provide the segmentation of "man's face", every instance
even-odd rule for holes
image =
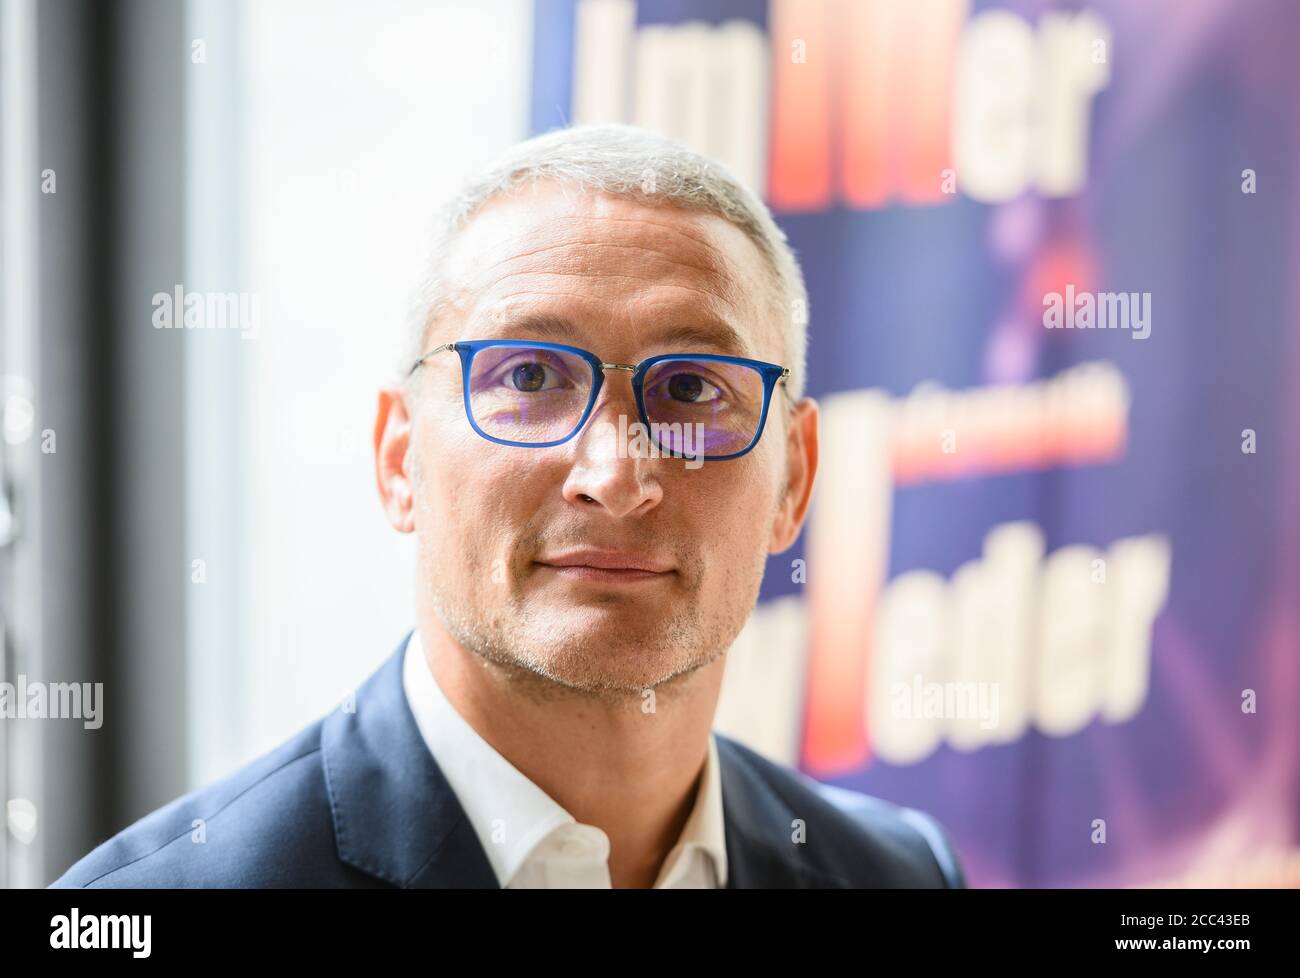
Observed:
[[[421,600],[432,606],[450,636],[468,651],[578,689],[639,691],[706,664],[725,652],[755,604],[767,554],[790,546],[804,517],[816,458],[816,406],[807,400],[794,412],[778,386],[762,438],[748,455],[722,462],[639,456],[616,437],[621,414],[627,429],[639,420],[627,371],[608,371],[590,419],[566,444],[541,449],[496,445],[473,433],[463,412],[459,356],[445,351],[427,360],[406,385],[383,393],[376,439],[381,492],[393,524],[418,536]],[[744,233],[721,218],[539,183],[517,198],[498,197],[479,212],[454,243],[447,275],[457,303],[430,326],[425,349],[456,340],[536,339],[584,347],[606,362],[632,364],[655,354],[693,352],[730,354],[788,365],[784,328],[767,265]]]

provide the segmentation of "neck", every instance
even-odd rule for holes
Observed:
[[[465,650],[448,635],[434,616],[421,616],[420,635],[427,664],[450,703],[485,741],[578,821],[601,828],[610,839],[609,868],[613,887],[652,887],[669,852],[676,843],[691,812],[709,748],[709,738],[720,689],[725,657],[654,688],[653,713],[639,691],[617,696],[572,690],[529,672],[493,664]]]

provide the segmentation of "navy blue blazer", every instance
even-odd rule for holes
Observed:
[[[408,637],[357,692],[354,713],[340,707],[233,774],[179,798],[134,823],[84,856],[51,885],[56,888],[109,887],[499,888],[499,884],[474,829],[419,733],[404,693],[401,667]],[[720,761],[729,888],[964,887],[964,876],[945,831],[929,815],[826,784],[772,762],[738,742],[715,732]],[[797,820],[804,822],[803,841],[792,841]]]

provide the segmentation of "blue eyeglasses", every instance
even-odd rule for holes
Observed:
[[[668,456],[724,460],[738,458],[753,449],[762,433],[774,387],[789,376],[789,368],[761,361],[715,354],[668,354],[651,357],[636,364],[606,363],[590,351],[566,345],[526,340],[483,340],[448,343],[429,351],[412,365],[408,376],[435,354],[452,349],[461,357],[464,408],[472,429],[486,440],[503,445],[540,448],[562,445],[576,435],[590,417],[608,369],[629,372],[640,422],[661,451]]]

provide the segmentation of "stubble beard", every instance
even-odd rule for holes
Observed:
[[[448,635],[462,648],[501,672],[524,693],[543,702],[579,696],[618,702],[642,699],[646,690],[664,690],[725,654],[747,621],[757,600],[767,554],[757,550],[746,566],[730,565],[723,572],[724,579],[717,591],[725,607],[710,616],[700,597],[705,561],[696,553],[678,554],[678,585],[671,599],[628,614],[654,617],[638,634],[607,625],[599,637],[570,628],[531,607],[522,587],[523,569],[504,567],[505,580],[497,582],[503,568],[491,566],[496,558],[468,542],[460,572],[441,573],[433,553],[420,553],[420,566],[431,571],[421,584],[429,589],[431,605]],[[487,587],[505,592],[504,604],[495,610],[484,603],[482,589],[456,588],[451,582],[489,581]],[[527,554],[542,552],[537,534],[526,534],[514,551]],[[633,669],[611,669],[611,663],[625,664],[634,656],[641,665]],[[423,497],[418,465],[413,470],[415,493]]]

